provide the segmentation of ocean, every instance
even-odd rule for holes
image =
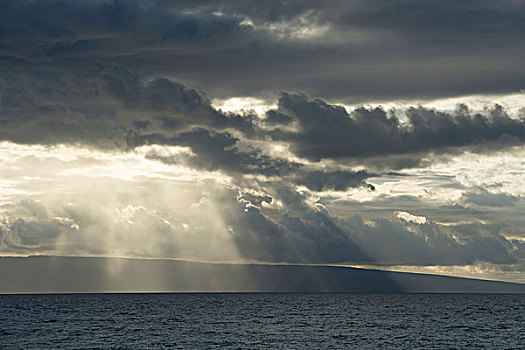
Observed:
[[[0,295],[0,349],[289,349],[525,349],[525,294],[384,294],[306,293],[179,293],[131,294],[56,294],[34,295]]]

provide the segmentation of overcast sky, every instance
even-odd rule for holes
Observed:
[[[53,255],[185,259],[194,261],[326,264],[362,266],[525,282],[525,52],[525,1],[160,1],[6,1],[0,3],[0,256]]]

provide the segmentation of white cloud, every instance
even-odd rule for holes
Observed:
[[[396,217],[403,220],[407,222],[410,222],[418,224],[423,224],[427,223],[427,218],[423,216],[416,216],[409,213],[407,212],[399,211],[394,213]]]

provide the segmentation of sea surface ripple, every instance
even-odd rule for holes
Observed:
[[[464,349],[468,348],[505,349],[525,349],[525,295],[514,294],[342,294],[320,293],[167,293],[163,294],[61,294],[39,295],[0,295],[0,349],[264,349]]]

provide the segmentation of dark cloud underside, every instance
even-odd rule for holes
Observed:
[[[169,75],[216,96],[264,95],[282,90],[300,90],[319,97],[362,101],[383,99],[441,97],[479,93],[501,93],[518,91],[524,88],[525,75],[521,66],[525,53],[522,37],[525,33],[525,5],[523,1],[408,1],[330,1],[326,2],[306,1],[275,2],[239,1],[208,2],[122,1],[4,1],[2,7],[0,50],[4,74],[27,69],[92,71],[109,62],[118,62],[146,75]]]
[[[93,75],[70,73],[41,78],[31,77],[4,78],[1,93],[0,120],[3,126],[0,137],[5,140],[32,144],[82,143],[99,147],[127,149],[146,144],[182,145],[192,148],[198,156],[192,161],[195,166],[209,169],[238,167],[238,171],[245,172],[249,169],[268,175],[283,175],[301,165],[281,159],[271,159],[254,146],[249,149],[239,147],[238,141],[276,141],[288,144],[293,154],[314,161],[325,159],[353,159],[367,163],[374,162],[397,168],[419,165],[419,159],[429,153],[455,154],[464,150],[486,152],[522,144],[525,139],[525,121],[508,116],[500,106],[495,106],[485,114],[473,113],[463,104],[450,114],[420,107],[407,109],[404,114],[405,121],[400,121],[397,115],[378,108],[358,108],[349,112],[345,108],[299,94],[283,93],[276,110],[269,110],[265,119],[250,113],[241,114],[221,112],[212,107],[206,95],[165,78],[156,78],[147,83],[126,67],[110,64]],[[315,176],[311,174],[300,181],[310,184]],[[332,188],[340,187],[334,178]],[[404,160],[406,154],[412,155]]]

